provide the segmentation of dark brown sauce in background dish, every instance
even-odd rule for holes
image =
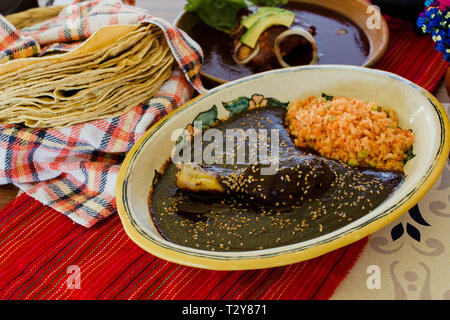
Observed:
[[[363,65],[367,59],[370,52],[370,45],[367,37],[363,31],[354,23],[339,13],[333,11],[319,6],[299,3],[290,3],[282,7],[296,13],[297,18],[316,28],[316,33],[315,38],[318,45],[319,55],[319,64],[334,64]],[[205,57],[205,61],[202,67],[202,71],[215,77],[229,81],[250,75],[257,72],[250,67],[237,64],[232,57],[232,43],[228,35],[204,24],[200,23],[193,27],[189,34],[202,47]],[[347,30],[345,34],[338,34],[341,29]]]
[[[151,215],[161,235],[169,241],[190,247],[218,251],[235,251],[263,249],[296,243],[317,237],[340,228],[362,217],[388,198],[404,179],[403,174],[354,168],[337,161],[322,158],[335,174],[335,179],[330,187],[318,196],[294,206],[283,208],[260,206],[230,197],[226,198],[203,195],[192,196],[177,190],[175,182],[175,164],[169,163],[155,187],[150,199]],[[284,126],[285,110],[277,107],[267,107],[255,109],[239,115],[219,124],[215,128],[224,131],[231,128],[253,129],[264,128],[280,130],[280,153],[297,157],[312,153],[297,149]],[[215,165],[213,169],[222,174],[233,172],[235,168],[225,165]],[[173,209],[175,203],[179,210]]]

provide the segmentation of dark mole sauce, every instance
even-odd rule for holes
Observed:
[[[316,197],[288,207],[278,208],[271,206],[259,206],[228,195],[223,197],[203,195],[192,196],[177,190],[175,178],[175,165],[169,161],[150,198],[151,215],[161,235],[169,241],[190,247],[218,251],[238,251],[264,249],[296,243],[317,237],[340,228],[365,215],[387,199],[405,178],[402,173],[378,171],[352,167],[340,162],[320,157],[329,167],[335,176],[332,184]],[[213,127],[225,133],[226,129],[241,128],[245,130],[255,128],[279,129],[280,157],[299,157],[314,154],[306,150],[299,150],[295,145],[284,125],[286,109],[274,107],[265,107],[245,112]],[[245,165],[232,166],[224,164],[209,167],[222,174],[234,172]],[[181,202],[184,211],[174,210]]]
[[[341,14],[336,12],[316,5],[297,3],[290,3],[282,7],[294,12],[297,17],[293,25],[299,25],[301,20],[315,27],[316,31],[315,38],[318,46],[319,54],[319,60],[318,64],[334,64],[363,65],[367,59],[370,52],[370,45],[367,36],[357,25]],[[202,23],[198,23],[189,31],[189,35],[202,47],[205,57],[205,61],[202,67],[202,71],[215,77],[229,81],[253,74],[259,71],[249,66],[238,65],[232,58],[233,46],[228,35]],[[298,65],[304,64],[301,58],[290,57],[288,60],[291,65],[296,65],[295,62],[298,61]]]

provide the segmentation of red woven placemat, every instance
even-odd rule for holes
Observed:
[[[226,272],[205,270],[183,266],[165,261],[143,251],[126,236],[117,214],[89,229],[80,226],[50,208],[44,206],[24,193],[0,212],[0,299],[268,299],[328,299],[353,265],[367,242],[367,238],[348,246],[311,260],[282,267],[259,270]],[[435,91],[448,65],[434,49],[434,44],[428,36],[420,37],[414,34],[411,25],[390,18],[391,39],[388,51],[377,67],[404,76],[431,91]],[[79,273],[79,282],[73,277]]]
[[[88,229],[75,224],[70,220],[52,209],[44,206],[24,193],[0,213],[0,299],[311,299],[326,299],[331,295],[337,283],[343,278],[365,244],[365,240],[309,261],[282,267],[262,270],[227,272],[207,270],[183,266],[165,261],[145,252],[131,241],[125,233],[117,214],[104,222]],[[80,283],[79,289],[74,288],[73,270],[69,266],[79,267]]]

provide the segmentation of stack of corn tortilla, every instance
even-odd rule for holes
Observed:
[[[171,67],[174,59],[162,32],[156,25],[114,25],[101,28],[77,49],[68,53],[36,58],[19,59],[0,65],[0,123],[22,123],[29,127],[47,128],[52,127],[62,127],[88,121],[116,116],[121,114],[152,97],[162,85],[171,76]]]

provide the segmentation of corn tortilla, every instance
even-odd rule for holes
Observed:
[[[118,25],[104,27],[100,29],[78,48],[71,52],[47,57],[18,59],[0,65],[0,122],[5,123],[21,123],[27,126],[44,128],[53,127],[63,127],[88,121],[120,115],[152,97],[162,85],[171,76],[171,69],[174,59],[163,33],[157,26],[149,24],[136,26]]]

